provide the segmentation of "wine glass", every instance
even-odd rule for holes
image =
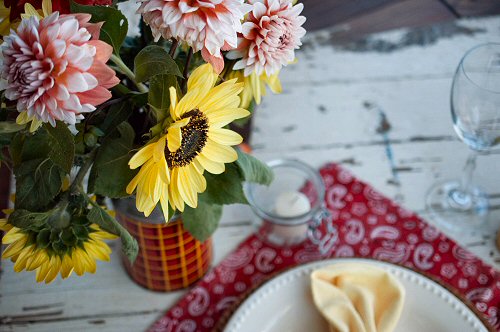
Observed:
[[[466,53],[459,64],[454,77],[451,92],[451,112],[455,130],[460,139],[468,145],[471,151],[466,163],[461,180],[450,181],[438,184],[431,188],[427,195],[426,201],[427,209],[433,219],[440,225],[454,231],[470,231],[483,225],[488,214],[488,197],[481,189],[473,185],[471,181],[476,162],[477,153],[487,151],[493,146],[500,143],[500,44],[489,43],[477,46]]]

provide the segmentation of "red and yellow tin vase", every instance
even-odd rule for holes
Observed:
[[[132,279],[138,284],[151,290],[165,292],[188,287],[202,277],[209,270],[212,260],[212,243],[211,238],[202,243],[194,238],[184,229],[181,216],[175,217],[166,224],[161,212],[156,210],[147,218],[135,209],[135,199],[122,199],[114,202],[117,220],[123,225],[138,242],[139,250],[136,260],[132,265],[126,257],[122,257],[125,268]]]

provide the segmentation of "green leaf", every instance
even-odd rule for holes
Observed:
[[[165,74],[170,75],[174,75],[182,77],[182,73],[180,71],[178,66],[166,50],[159,46],[153,45],[144,48],[138,53],[134,60],[134,72],[136,77],[136,81],[140,83],[146,81],[152,77],[157,75],[161,75]]]
[[[115,105],[111,106],[102,124],[99,125],[99,127],[104,133],[109,133],[115,130],[117,126],[121,124],[121,123],[129,118],[133,111],[133,108],[126,102],[115,104]]]
[[[87,218],[92,222],[97,224],[104,230],[110,233],[120,236],[122,244],[122,250],[132,264],[135,260],[139,249],[137,241],[112,217],[103,209],[100,206],[93,202],[89,201],[92,205],[92,209],[88,212]]]
[[[122,122],[117,129],[120,137],[110,137],[104,140],[98,152],[89,177],[89,191],[94,193],[112,198],[116,198],[128,196],[125,190],[128,184],[136,174],[138,170],[130,170],[128,163],[132,155],[131,151],[133,146],[134,136],[135,136],[133,128],[126,122]]]
[[[55,128],[48,124],[44,125],[44,129],[46,130],[47,134],[47,142],[50,148],[49,157],[52,161],[60,167],[67,173],[69,174],[73,165],[73,161],[75,150],[74,138],[66,124],[58,121]]]
[[[185,228],[193,237],[202,242],[208,239],[216,229],[222,214],[222,206],[218,205],[208,204],[202,201],[199,201],[196,210],[188,206],[187,205],[182,215],[183,223]]]
[[[264,163],[260,161],[254,157],[243,152],[237,149],[238,155],[238,159],[236,163],[242,173],[245,180],[249,182],[254,182],[259,184],[268,185],[272,182],[274,176],[272,170]]]
[[[25,128],[25,125],[20,125],[14,122],[5,121],[1,121],[3,122],[0,122],[0,134],[5,134],[17,132]]]
[[[150,81],[148,99],[149,104],[155,109],[156,113],[157,120],[160,121],[164,119],[169,114],[168,109],[170,105],[170,97],[169,88],[172,86],[177,88],[177,80],[175,76],[171,75],[161,74],[163,75],[157,75],[152,77]]]
[[[38,211],[46,207],[58,194],[61,188],[62,182],[65,172],[49,158],[37,159],[27,161],[22,163],[13,170],[16,177],[16,194],[15,209],[25,209],[31,211]]]
[[[243,191],[242,183],[243,179],[241,178],[240,173],[236,165],[227,163],[225,172],[217,175],[210,174],[208,172],[204,175],[207,181],[207,190],[200,196],[199,200],[203,200],[205,203],[222,205],[229,204],[235,204],[237,203],[248,204],[248,202]]]
[[[8,220],[10,224],[21,229],[36,230],[46,225],[47,221],[50,216],[51,212],[40,212],[42,213],[33,212],[23,209],[17,209],[12,212],[9,216]],[[50,230],[48,235],[50,237]]]
[[[121,46],[126,37],[128,29],[128,22],[125,16],[121,12],[121,11],[112,7],[100,6],[91,6],[81,5],[71,0],[71,13],[87,13],[92,15],[91,22],[93,23],[104,22],[104,23],[101,29],[99,39],[111,45],[114,49],[114,53],[118,55]]]
[[[21,163],[22,159],[22,153],[25,137],[22,133],[17,133],[12,139],[9,146],[9,153],[12,159],[14,166],[16,166]]]

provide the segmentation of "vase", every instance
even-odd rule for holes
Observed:
[[[135,198],[127,198],[113,201],[116,213],[116,218],[138,242],[139,248],[138,254],[134,263],[130,263],[126,256],[122,255],[122,261],[126,270],[131,278],[138,284],[150,290],[165,292],[188,287],[201,278],[208,270],[212,262],[212,242],[211,238],[203,242],[198,241],[188,232],[183,228],[182,215],[175,216],[167,224],[159,207],[147,218],[135,208]]]

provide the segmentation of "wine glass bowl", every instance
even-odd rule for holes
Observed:
[[[451,93],[451,106],[454,128],[459,137],[472,149],[480,151],[488,150],[493,146],[500,143],[500,63],[500,44],[485,44],[472,49],[465,54],[456,71]]]
[[[486,220],[489,208],[487,195],[479,188],[471,184],[472,174],[475,168],[477,153],[488,151],[492,147],[500,143],[500,44],[489,43],[477,46],[466,53],[460,62],[454,75],[450,98],[453,126],[458,136],[472,151],[466,163],[461,180],[449,181],[437,184],[430,189],[426,198],[426,207],[431,217],[437,224],[454,231],[468,231],[482,226]]]

